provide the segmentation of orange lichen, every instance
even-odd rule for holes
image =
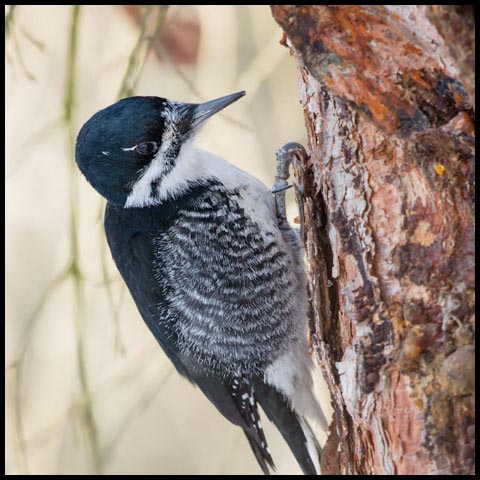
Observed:
[[[410,43],[407,43],[402,46],[403,52],[403,53],[407,54],[411,54],[422,55],[423,53],[421,49],[417,47]]]
[[[398,125],[396,113],[387,106],[383,97],[372,92],[368,81],[362,75],[353,75],[349,77],[344,76],[342,72],[334,65],[329,65],[329,72],[331,76],[324,77],[325,84],[334,90],[341,91],[346,98],[360,105],[364,105],[371,114],[373,118],[389,132],[394,132]]]
[[[438,176],[443,176],[444,172],[445,172],[445,168],[442,164],[436,163],[435,166],[435,170]]]
[[[457,108],[461,106],[464,101],[464,96],[458,92],[453,92],[453,97],[455,101],[455,104]]]
[[[433,87],[423,78],[423,72],[417,70],[415,71],[410,72],[410,76],[415,82],[423,87],[428,90],[429,90]]]
[[[338,6],[311,5],[307,6],[278,6],[277,19],[284,24],[291,42],[300,51],[306,41],[311,48],[304,59],[307,68],[314,66],[312,74],[326,84],[333,93],[354,103],[372,119],[389,133],[399,130],[403,133],[426,128],[437,121],[435,111],[443,109],[444,95],[451,97],[458,108],[465,103],[463,91],[451,89],[447,92],[437,92],[434,88],[438,82],[438,74],[442,69],[438,62],[434,45],[426,45],[418,41],[416,36],[406,35],[409,28],[398,14],[383,6]],[[418,108],[419,100],[432,104],[431,118]],[[296,23],[291,20],[291,11],[302,15],[302,22]],[[317,62],[318,55],[323,59],[321,63]]]

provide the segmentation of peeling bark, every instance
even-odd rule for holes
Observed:
[[[474,474],[474,160],[474,37],[473,6],[365,6],[285,5],[272,7],[273,16],[286,33],[286,42],[298,62],[301,78],[300,94],[305,113],[310,155],[299,172],[305,187],[304,213],[314,345],[331,393],[334,415],[322,461],[323,474]]]

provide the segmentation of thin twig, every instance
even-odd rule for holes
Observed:
[[[5,180],[10,180],[13,175],[17,172],[18,168],[22,166],[30,160],[35,157],[30,154],[36,151],[34,147],[38,147],[43,141],[49,139],[51,134],[58,128],[62,126],[63,118],[59,118],[44,126],[37,131],[31,134],[18,148],[10,157],[11,161],[13,165],[5,176]]]
[[[126,96],[130,96],[134,94],[134,90],[139,78],[144,65],[160,29],[163,26],[169,5],[161,5],[157,6],[157,15],[154,23],[154,27],[151,34],[148,33],[150,20],[154,6],[144,6],[145,10],[141,20],[139,36],[135,45],[130,54],[125,72],[117,95],[117,100]]]
[[[70,259],[69,272],[73,282],[74,312],[74,321],[76,341],[77,370],[79,378],[81,393],[81,399],[80,406],[87,439],[91,452],[94,468],[97,473],[101,473],[101,458],[97,426],[95,420],[91,392],[89,384],[85,358],[83,314],[83,279],[80,267],[80,263],[78,243],[78,214],[77,209],[78,203],[78,175],[76,170],[74,158],[75,136],[75,121],[74,116],[76,100],[76,67],[78,43],[78,30],[80,14],[80,6],[73,5],[68,45],[65,95],[64,102],[64,118],[68,136],[70,155],[70,216],[71,220],[70,227]]]
[[[144,395],[140,399],[132,408],[128,414],[123,417],[124,419],[122,423],[107,446],[104,448],[103,453],[104,458],[110,457],[119,441],[127,430],[133,419],[144,412],[162,389],[173,373],[173,368],[170,368],[163,376],[156,386]]]
[[[25,38],[31,42],[40,52],[44,53],[45,51],[45,44],[39,40],[38,40],[32,36],[32,34],[22,27],[19,27],[19,30]]]
[[[10,7],[5,17],[5,34],[6,40],[10,34],[12,25],[13,23],[15,13],[18,6],[16,5],[10,5]]]
[[[116,352],[124,356],[126,349],[122,339],[120,328],[120,311],[121,303],[123,300],[125,288],[124,282],[120,288],[120,298],[117,304],[115,302],[111,285],[112,282],[109,275],[107,260],[107,245],[104,236],[103,229],[102,227],[101,241],[100,261],[103,279],[102,283],[106,290],[108,302],[109,303],[114,325],[115,333],[115,343],[114,347]]]
[[[171,58],[167,51],[160,43],[155,43],[154,50],[157,55],[171,66],[177,76],[184,82],[194,95],[199,103],[209,100],[197,88],[192,80],[178,66]],[[222,111],[218,115],[228,122],[248,132],[252,133],[254,130],[251,126],[241,121]]]
[[[47,301],[50,297],[53,291],[68,278],[68,270],[66,269],[59,274],[47,285],[27,323],[25,330],[21,337],[24,341],[19,354],[15,360],[7,367],[7,370],[13,370],[13,378],[14,384],[12,389],[14,398],[15,438],[17,449],[19,470],[24,474],[30,474],[28,460],[27,443],[25,439],[25,432],[23,422],[22,408],[23,404],[22,393],[22,370],[24,363],[25,357],[30,341],[33,336],[33,330]]]
[[[32,81],[37,83],[37,80],[33,73],[29,70],[23,58],[17,38],[14,32],[13,34],[12,32],[11,36],[13,43],[14,48],[17,54],[18,61],[20,65],[28,79]]]

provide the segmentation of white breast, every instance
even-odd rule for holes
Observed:
[[[185,192],[191,183],[207,179],[216,179],[228,188],[239,190],[240,194],[241,205],[249,216],[266,231],[277,232],[275,205],[273,195],[265,185],[253,176],[229,163],[220,157],[204,150],[195,147],[192,142],[183,146],[172,170],[162,181],[158,188],[158,199],[164,199],[178,196]]]

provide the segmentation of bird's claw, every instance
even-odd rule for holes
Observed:
[[[290,175],[289,170],[290,165],[294,162],[297,167],[303,165],[303,161],[307,156],[305,149],[301,144],[294,142],[289,142],[279,149],[276,154],[277,164],[277,170],[273,187],[271,191],[275,194],[275,200],[276,204],[277,216],[280,222],[287,222],[285,199],[285,191],[294,185],[286,183]],[[304,187],[301,178],[299,182],[295,184],[296,197],[299,209],[302,238],[303,238],[303,210],[302,203],[303,203]]]
[[[284,184],[286,185],[281,186],[283,185],[274,186],[271,190],[272,193],[275,194],[280,193],[285,191],[293,186],[292,184]]]

